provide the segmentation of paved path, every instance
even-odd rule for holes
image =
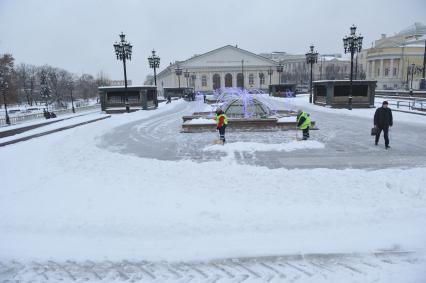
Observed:
[[[375,282],[387,282],[383,279],[393,279],[388,282],[402,282],[398,276],[409,274],[416,274],[414,279],[410,282],[422,282],[421,276],[426,276],[425,260],[412,253],[383,252],[371,254],[320,254],[230,259],[203,262],[175,262],[121,261],[115,262],[106,260],[97,262],[91,261],[78,262],[74,261],[34,261],[27,263],[23,263],[15,261],[0,262],[0,283],[21,282],[135,282],[251,282],[360,282],[364,283]]]
[[[347,168],[355,168],[378,169],[393,167],[413,167],[426,165],[426,147],[424,142],[426,138],[425,126],[421,124],[414,124],[395,121],[395,125],[390,132],[392,150],[384,150],[383,137],[379,146],[375,146],[373,139],[369,134],[372,124],[372,120],[367,118],[346,116],[315,111],[310,111],[320,130],[311,132],[312,139],[322,142],[326,145],[325,149],[300,150],[291,152],[235,152],[234,158],[238,163],[265,166],[269,168],[315,168],[319,167],[340,169]],[[204,151],[203,149],[217,139],[217,133],[181,133],[182,116],[192,113],[195,104],[189,102],[178,105],[168,112],[154,116],[148,119],[129,123],[112,131],[103,137],[102,143],[98,146],[123,153],[163,160],[174,160],[189,159],[200,162],[218,160],[227,154],[223,152]],[[230,143],[237,141],[247,141],[265,143],[278,143],[294,141],[296,137],[295,131],[262,132],[236,132],[228,131],[226,140]]]

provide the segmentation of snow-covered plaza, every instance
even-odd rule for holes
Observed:
[[[281,108],[291,107],[308,111],[320,130],[311,130],[311,140],[298,142],[296,131],[254,132],[227,132],[227,144],[213,145],[218,133],[181,133],[182,116],[193,112],[196,103],[179,100],[169,104],[161,103],[157,110],[115,115],[107,119],[0,148],[1,191],[0,198],[0,282],[136,282],[413,282],[420,283],[426,280],[426,116],[394,112],[394,124],[390,133],[391,150],[385,150],[382,139],[377,147],[370,133],[375,109],[332,109],[308,104],[308,96],[300,95],[289,104],[284,98],[273,98],[273,102]]]

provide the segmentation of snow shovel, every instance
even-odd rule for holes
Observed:
[[[298,137],[298,130],[299,130],[297,126],[296,127],[296,141],[302,141],[302,139]]]

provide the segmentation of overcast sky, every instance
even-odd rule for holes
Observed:
[[[350,25],[355,24],[364,37],[364,47],[370,47],[373,40],[378,39],[382,33],[391,35],[416,22],[426,23],[426,0],[405,0],[401,1],[377,0],[340,1],[336,0],[302,0],[298,1],[280,0],[154,0],[150,1],[120,0],[0,0],[0,53],[12,53],[18,63],[22,62],[39,65],[47,64],[66,69],[77,74],[88,73],[95,75],[102,70],[112,79],[122,79],[122,65],[115,58],[112,44],[119,39],[118,35],[122,30],[133,45],[133,54],[132,61],[128,63],[128,76],[134,83],[142,83],[146,75],[152,71],[148,68],[147,58],[154,47],[161,59],[160,71],[174,60],[184,60],[195,54],[200,54],[228,44],[235,45],[255,53],[275,51],[284,51],[290,53],[304,53],[312,42],[320,53],[342,53],[342,37],[349,32]]]

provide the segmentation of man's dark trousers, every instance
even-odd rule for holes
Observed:
[[[383,130],[385,142],[385,145],[386,147],[389,146],[389,136],[388,138],[389,127],[385,127],[383,128],[378,128],[378,129],[375,139],[375,143],[378,144],[382,130]]]

